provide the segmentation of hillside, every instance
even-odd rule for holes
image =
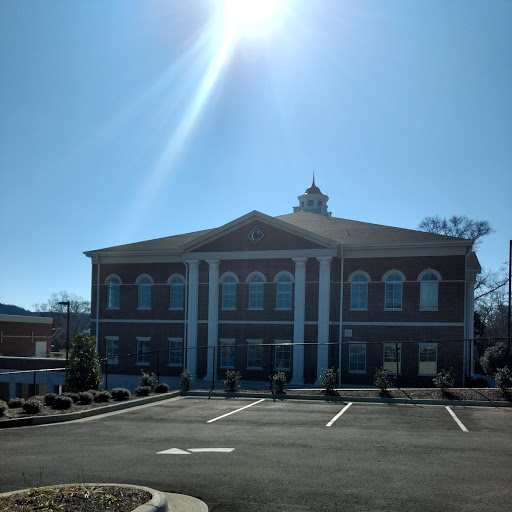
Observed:
[[[0,303],[0,314],[11,315],[34,316],[39,316],[39,313],[32,312],[20,307],[13,305],[9,305]]]

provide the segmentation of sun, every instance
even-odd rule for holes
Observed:
[[[267,35],[281,20],[285,3],[284,0],[223,0],[220,4],[226,30],[234,35],[238,37],[259,37]]]

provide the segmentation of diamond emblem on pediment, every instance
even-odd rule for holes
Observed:
[[[250,233],[248,235],[249,239],[255,244],[256,244],[262,239],[264,235],[263,232],[256,227],[254,227]]]

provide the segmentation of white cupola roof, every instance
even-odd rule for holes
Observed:
[[[322,193],[315,183],[314,173],[313,178],[312,185],[306,189],[305,193],[299,196],[298,195],[299,206],[294,207],[293,212],[306,212],[319,214],[329,216],[331,216],[331,212],[327,212],[327,202],[330,198],[328,196]]]

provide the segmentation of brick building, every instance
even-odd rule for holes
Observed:
[[[312,182],[291,214],[271,217],[255,210],[218,228],[86,252],[92,263],[92,312],[91,333],[96,334],[101,357],[108,355],[111,371],[132,376],[146,367],[162,376],[178,376],[186,367],[194,378],[210,379],[230,368],[240,370],[245,380],[266,380],[271,371],[284,370],[292,384],[317,383],[321,369],[333,366],[340,369],[340,384],[371,385],[377,366],[398,374],[402,385],[432,386],[432,378],[440,369],[454,367],[460,385],[470,368],[470,340],[473,336],[473,287],[480,267],[470,240],[337,218],[327,211],[328,197]]]
[[[50,352],[52,335],[53,318],[19,315],[8,315],[0,314],[0,355],[4,356],[27,357],[44,357]]]

